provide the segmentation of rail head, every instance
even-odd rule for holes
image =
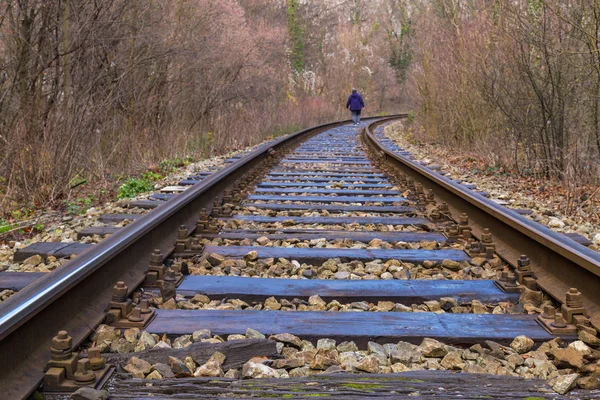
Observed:
[[[43,377],[42,369],[49,357],[49,351],[52,338],[59,330],[67,330],[72,337],[74,347],[80,344],[104,318],[104,311],[111,297],[112,287],[117,281],[124,281],[132,290],[143,281],[149,256],[153,249],[159,249],[164,253],[171,252],[179,226],[185,225],[191,230],[195,225],[201,208],[211,209],[213,199],[238,179],[249,169],[268,156],[270,149],[278,149],[285,145],[309,136],[351,122],[346,120],[319,125],[290,134],[264,144],[217,172],[125,227],[56,270],[39,279],[0,304],[0,351],[3,355],[0,361],[0,389],[11,398],[23,398],[33,392]]]
[[[532,262],[532,268],[536,274],[538,285],[558,301],[564,302],[566,293],[570,287],[577,287],[584,294],[584,304],[590,314],[592,323],[596,328],[600,327],[600,293],[597,289],[600,284],[600,254],[585,247],[552,230],[476,193],[414,161],[395,153],[386,147],[374,134],[374,128],[382,122],[378,121],[368,124],[363,133],[364,140],[386,159],[396,164],[405,172],[428,188],[433,189],[437,200],[447,202],[455,219],[462,213],[467,213],[474,233],[481,232],[488,227],[495,236],[496,248],[503,258],[516,267],[519,254],[527,254]]]

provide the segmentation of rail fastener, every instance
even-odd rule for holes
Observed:
[[[150,258],[149,265],[143,285],[147,287],[160,287],[167,270],[172,269],[177,280],[177,286],[183,279],[183,274],[175,267],[170,268],[164,264],[164,256],[160,249],[156,249],[151,253]],[[182,225],[179,229],[178,234],[178,238],[176,243],[176,247],[181,244],[180,242],[180,235],[184,235],[183,228],[185,228],[187,239],[187,228]],[[186,239],[186,244],[183,249],[189,245],[191,248],[191,241]]]
[[[99,348],[95,347],[88,349],[87,357],[80,358],[80,354],[72,350],[72,339],[64,329],[52,338],[51,353],[51,358],[47,363],[44,370],[43,390],[50,392],[73,392],[83,386],[97,387],[101,387],[113,369],[111,365],[107,364],[101,354]]]
[[[112,298],[108,306],[108,310],[106,313],[105,322],[110,325],[117,328],[143,328],[155,317],[155,311],[146,306],[141,307],[133,302],[128,296],[128,288],[123,281],[119,281],[113,288]],[[168,268],[163,278],[163,282],[171,272]]]
[[[558,312],[552,307],[545,307],[544,312],[537,317],[537,322],[550,333],[556,335],[576,335],[578,330],[578,326],[590,326],[589,316],[583,305],[583,296],[577,288],[570,288],[565,297],[566,301],[561,306],[560,312]]]

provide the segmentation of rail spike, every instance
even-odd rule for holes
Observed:
[[[50,352],[51,357],[44,369],[44,383],[43,390],[47,392],[73,392],[83,386],[89,386],[93,387],[100,386],[105,380],[108,374],[113,370],[112,366],[107,364],[101,354],[99,349],[95,347],[89,348],[87,356],[81,358],[79,353],[73,352],[72,345],[72,340],[67,331],[61,330],[57,335],[53,337]]]

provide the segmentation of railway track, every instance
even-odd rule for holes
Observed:
[[[592,342],[598,322],[598,255],[448,179],[436,171],[416,163],[381,137],[383,118],[361,130],[335,123],[306,130],[263,146],[216,173],[182,183],[198,183],[180,194],[154,196],[162,204],[145,216],[104,215],[106,223],[132,218],[137,220],[125,228],[105,228],[112,235],[51,274],[36,276],[21,286],[19,292],[0,305],[0,386],[9,399],[28,396],[44,380],[44,388],[63,391],[89,381],[102,382],[109,367],[101,367],[100,354],[112,365],[127,365],[134,349],[156,366],[141,375],[165,378],[150,385],[133,380],[119,367],[110,387],[114,397],[222,396],[271,395],[291,398],[333,394],[359,398],[420,393],[440,395],[439,381],[468,397],[483,395],[489,382],[516,397],[547,386],[541,381],[515,379],[518,375],[546,379],[518,353],[560,336],[568,344],[584,331]],[[427,372],[405,374],[409,386],[387,374],[407,371],[413,362],[423,368],[489,372],[488,364],[509,377],[500,378]],[[575,379],[592,376],[593,352],[577,365],[562,366],[563,374]],[[187,383],[171,376],[188,354],[193,354],[193,363],[184,363],[189,374],[204,369]],[[292,377],[291,384],[268,380],[256,387],[236,378],[243,376]],[[358,378],[343,372],[379,372],[384,374]],[[560,360],[560,352],[556,340],[547,353]],[[465,347],[475,356],[465,360]],[[324,370],[328,378],[311,375]],[[210,356],[217,350],[225,359]],[[226,379],[213,380],[227,371]],[[505,359],[513,355],[514,366]]]

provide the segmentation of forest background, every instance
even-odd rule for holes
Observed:
[[[24,206],[59,205],[80,182],[104,184],[162,162],[190,155],[206,157],[237,149],[314,124],[348,117],[344,106],[351,87],[357,87],[366,99],[368,116],[410,110],[408,130],[413,139],[472,150],[493,165],[522,174],[595,185],[600,175],[600,6],[597,0],[108,0],[3,0],[0,6],[0,205],[5,211]]]

